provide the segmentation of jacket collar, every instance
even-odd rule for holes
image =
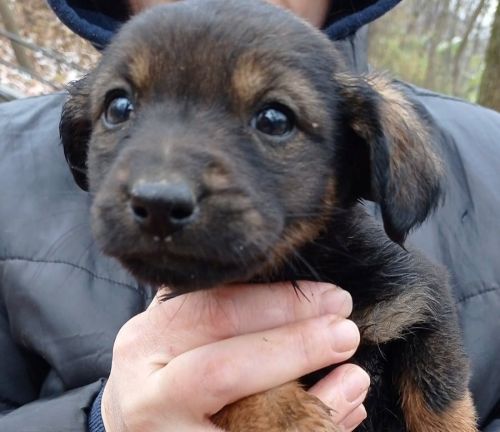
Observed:
[[[343,54],[345,59],[349,65],[350,69],[358,73],[364,73],[369,70],[367,54],[368,42],[368,27],[366,26],[357,31],[356,33],[349,35],[343,39],[334,41],[335,45]]]
[[[335,40],[342,40],[355,33],[362,27],[378,18],[396,6],[402,0],[332,0],[332,5],[327,22],[324,30],[330,39]]]

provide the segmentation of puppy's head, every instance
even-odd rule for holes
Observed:
[[[323,35],[287,12],[259,1],[188,0],[154,8],[128,22],[104,55],[97,69],[70,89],[70,97],[63,110],[61,133],[66,156],[78,184],[93,193],[92,226],[97,241],[105,252],[117,258],[138,277],[152,284],[166,284],[183,291],[249,278],[286,260],[294,250],[315,239],[325,228],[335,207],[346,207],[365,197],[381,204],[386,230],[393,239],[400,242],[411,227],[423,220],[436,202],[439,183],[436,158],[430,149],[432,130],[421,112],[396,86],[379,77],[372,81],[347,75],[339,55]]]

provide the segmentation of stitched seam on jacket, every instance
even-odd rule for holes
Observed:
[[[32,263],[55,264],[60,264],[67,265],[80,270],[84,271],[96,279],[111,283],[134,290],[134,291],[139,292],[139,290],[137,287],[121,282],[116,281],[112,279],[100,276],[94,273],[86,268],[73,263],[60,260],[41,260],[19,257],[0,257],[0,262],[17,261],[23,261]]]
[[[500,291],[500,287],[491,287],[493,288],[488,288],[483,290],[476,293],[470,294],[461,298],[457,301],[457,304],[463,303],[473,298],[486,294],[491,292]]]
[[[92,272],[88,269],[84,267],[69,262],[56,260],[41,260],[31,259],[19,257],[0,257],[0,262],[17,261],[22,261],[34,263],[56,264],[60,264],[67,265],[72,267],[86,272],[93,277],[99,280],[108,282],[131,289],[138,292],[139,290],[137,287],[100,276]],[[490,288],[459,298],[456,303],[458,304],[463,303],[471,299],[491,292],[500,291],[500,287],[494,287]]]

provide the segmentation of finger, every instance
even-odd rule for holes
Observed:
[[[239,336],[221,341],[189,351],[172,360],[166,367],[158,371],[159,388],[179,388],[175,400],[167,402],[182,410],[187,406],[186,401],[190,400],[190,415],[197,413],[211,416],[226,405],[247,396],[281,385],[313,371],[348,359],[355,351],[359,342],[359,331],[353,322],[330,315],[307,320],[271,330]],[[193,400],[191,392],[195,387],[205,396]],[[199,406],[192,405],[198,402]]]
[[[345,364],[338,367],[326,377],[321,380],[308,391],[317,397],[324,403],[332,409],[332,416],[336,425],[341,422],[356,409],[361,405],[365,398],[370,384],[370,379],[368,374],[360,367],[352,364]]]
[[[155,300],[147,311],[139,316],[135,323],[143,328],[137,330],[137,334],[146,335],[140,343],[147,343],[159,355],[164,357],[164,363],[185,351],[223,339],[247,333],[251,333],[326,314],[333,314],[346,318],[352,311],[352,298],[347,292],[333,285],[324,283],[300,282],[299,285],[303,295],[297,293],[289,282],[272,284],[232,285],[180,296],[162,303]]]
[[[342,430],[346,432],[350,432],[354,430],[367,418],[367,414],[366,409],[364,405],[360,405],[343,420],[339,425],[342,429]]]

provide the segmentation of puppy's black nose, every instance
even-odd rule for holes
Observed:
[[[136,222],[141,228],[155,236],[165,237],[192,222],[197,208],[196,202],[192,189],[185,183],[152,182],[150,183],[141,183],[133,187],[131,191],[130,207]]]

